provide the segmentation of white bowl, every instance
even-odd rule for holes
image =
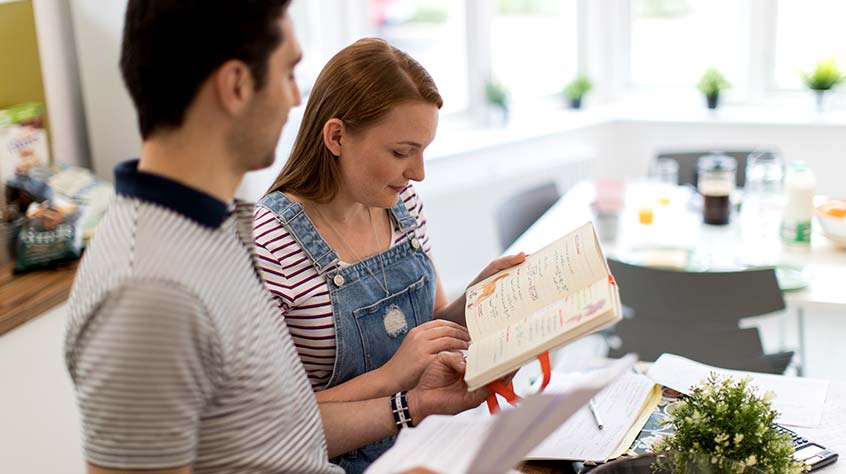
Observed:
[[[815,214],[823,235],[830,239],[837,247],[846,248],[846,215],[840,217],[832,216],[825,211],[831,207],[846,208],[846,201],[842,200],[831,200],[815,208]]]

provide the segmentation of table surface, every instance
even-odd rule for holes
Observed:
[[[737,270],[750,266],[742,260],[761,249],[760,241],[744,239],[743,229],[737,215],[733,215],[731,225],[717,226],[702,224],[701,214],[687,206],[691,192],[685,187],[674,187],[669,190],[670,206],[660,206],[652,200],[649,204],[654,211],[654,222],[648,226],[638,222],[638,205],[649,201],[649,196],[655,196],[648,183],[630,183],[625,190],[626,207],[619,217],[617,236],[613,242],[600,242],[605,256],[622,258],[628,252],[641,248],[669,248],[684,249],[697,256],[701,266],[704,259],[712,269]],[[814,228],[810,246],[799,247],[784,245],[779,241],[768,243],[771,254],[778,264],[799,268],[809,284],[803,289],[785,292],[785,301],[805,306],[818,305],[841,309],[846,306],[846,292],[842,288],[842,282],[846,280],[846,251],[837,247]],[[504,253],[534,252],[586,222],[595,220],[590,205],[596,194],[593,182],[581,181],[563,196],[516,241]]]
[[[13,264],[0,266],[0,335],[43,313],[66,300],[70,292],[74,277],[76,272],[77,264],[75,263],[69,266],[51,270],[38,271],[17,275],[12,274]]]

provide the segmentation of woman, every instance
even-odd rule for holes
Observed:
[[[293,151],[282,172],[256,210],[254,226],[256,244],[266,284],[281,306],[280,322],[286,322],[319,401],[357,400],[390,395],[412,388],[431,359],[440,351],[466,349],[469,343],[462,298],[449,304],[432,262],[422,203],[410,182],[424,179],[423,150],[434,140],[442,100],[431,77],[414,59],[379,39],[363,39],[351,45],[334,56],[320,74],[311,93]],[[360,472],[394,442],[391,438],[355,451],[335,460],[349,472]],[[497,259],[484,270],[480,278],[523,261],[523,255]]]

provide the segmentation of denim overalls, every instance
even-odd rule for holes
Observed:
[[[435,270],[414,231],[405,240],[383,252],[342,268],[337,255],[322,238],[300,204],[292,201],[281,192],[277,191],[264,197],[258,204],[273,212],[276,218],[302,247],[318,273],[325,275],[332,307],[336,336],[336,357],[332,374],[326,388],[330,388],[384,365],[396,352],[409,330],[432,319],[436,284]],[[360,473],[394,443],[394,436],[331,459],[350,473]],[[394,227],[401,236],[417,228],[417,221],[407,210],[402,199],[398,199],[398,203],[389,211]],[[389,294],[384,293],[382,276],[383,263]]]

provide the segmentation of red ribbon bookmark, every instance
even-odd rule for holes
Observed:
[[[493,414],[499,411],[500,407],[497,399],[497,395],[502,396],[510,405],[515,406],[521,399],[514,391],[511,381],[507,385],[500,380],[497,380],[486,385],[486,386],[492,393],[486,400],[487,405],[490,413]],[[549,352],[545,352],[538,357],[541,367],[543,377],[539,393],[543,391],[549,383],[551,378],[551,366]]]

